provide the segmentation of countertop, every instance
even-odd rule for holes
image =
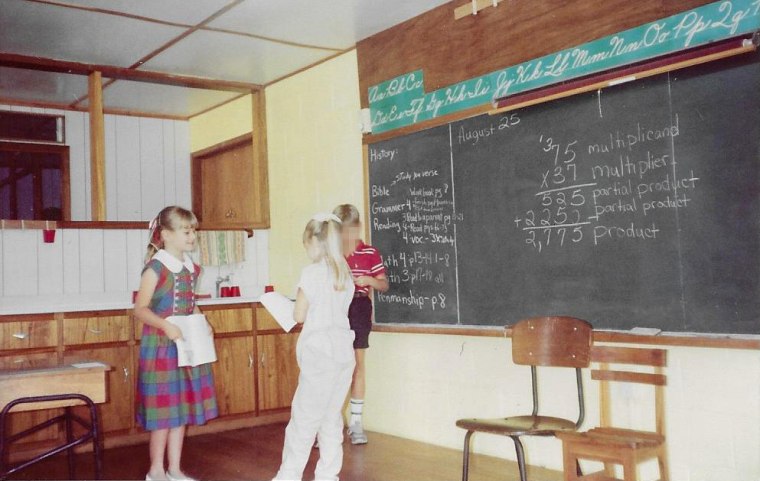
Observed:
[[[0,315],[44,314],[49,313],[94,311],[131,309],[134,305],[131,300],[132,292],[118,293],[100,293],[69,295],[0,297]],[[198,299],[197,303],[200,307],[207,305],[217,305],[258,302],[259,295],[254,296],[223,298],[208,298]]]

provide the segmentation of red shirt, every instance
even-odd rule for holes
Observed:
[[[365,276],[377,277],[385,274],[385,268],[380,254],[376,248],[363,243],[363,241],[359,241],[354,251],[346,259],[349,266],[354,277]],[[370,286],[355,286],[355,292],[361,292],[369,294]]]

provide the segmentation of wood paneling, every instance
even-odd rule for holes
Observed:
[[[102,85],[102,77],[99,71],[88,74],[90,145],[90,161],[91,209],[91,219],[99,221],[106,220],[105,204],[105,142]]]
[[[502,2],[495,8],[487,8],[476,15],[454,20],[453,9],[467,2],[448,3],[357,43],[360,85],[361,106],[368,106],[367,89],[371,86],[405,73],[422,68],[427,92],[593,40],[709,3],[711,0],[643,0],[636,2],[621,0],[579,0],[570,2],[559,0],[542,0],[533,2],[519,1]]]

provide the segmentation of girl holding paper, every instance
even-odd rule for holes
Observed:
[[[151,466],[145,480],[192,480],[179,468],[186,424],[202,424],[218,416],[211,366],[207,363],[196,367],[178,367],[177,345],[174,341],[183,338],[180,329],[166,319],[171,316],[186,315],[200,312],[195,304],[194,287],[201,267],[194,264],[187,253],[195,249],[197,219],[192,212],[177,206],[171,206],[163,209],[151,223],[150,241],[134,309],[135,317],[144,323],[140,346],[137,398],[137,423],[150,432],[150,454]],[[164,470],[164,455],[168,453],[168,470]]]
[[[294,320],[304,325],[297,344],[296,354],[300,372],[297,389],[292,402],[291,418],[286,430],[281,466],[274,480],[301,480],[316,435],[320,448],[320,457],[315,469],[315,481],[336,480],[342,467],[343,420],[341,410],[350,386],[355,363],[353,348],[354,334],[349,325],[348,309],[353,297],[354,288],[350,270],[342,254],[340,220],[332,214],[318,214],[308,222],[303,235],[304,246],[313,263],[303,269],[298,286],[294,310]]]

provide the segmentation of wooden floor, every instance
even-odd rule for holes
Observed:
[[[277,424],[212,434],[186,437],[183,455],[183,468],[186,473],[203,480],[271,480],[279,466],[284,435],[284,424]],[[436,481],[461,479],[461,451],[439,447],[383,434],[368,433],[369,445],[354,446],[346,441],[343,471],[340,476],[343,481]],[[105,450],[103,479],[144,479],[148,464],[147,444]],[[475,455],[471,458],[470,481],[506,481],[519,480],[515,463],[489,456]],[[49,479],[68,479],[65,454],[33,466],[9,478],[34,480]],[[92,454],[78,454],[77,479],[92,479]],[[560,481],[561,473],[535,468],[528,471],[529,481]],[[315,448],[304,474],[305,481],[313,479],[314,467],[319,453]]]

